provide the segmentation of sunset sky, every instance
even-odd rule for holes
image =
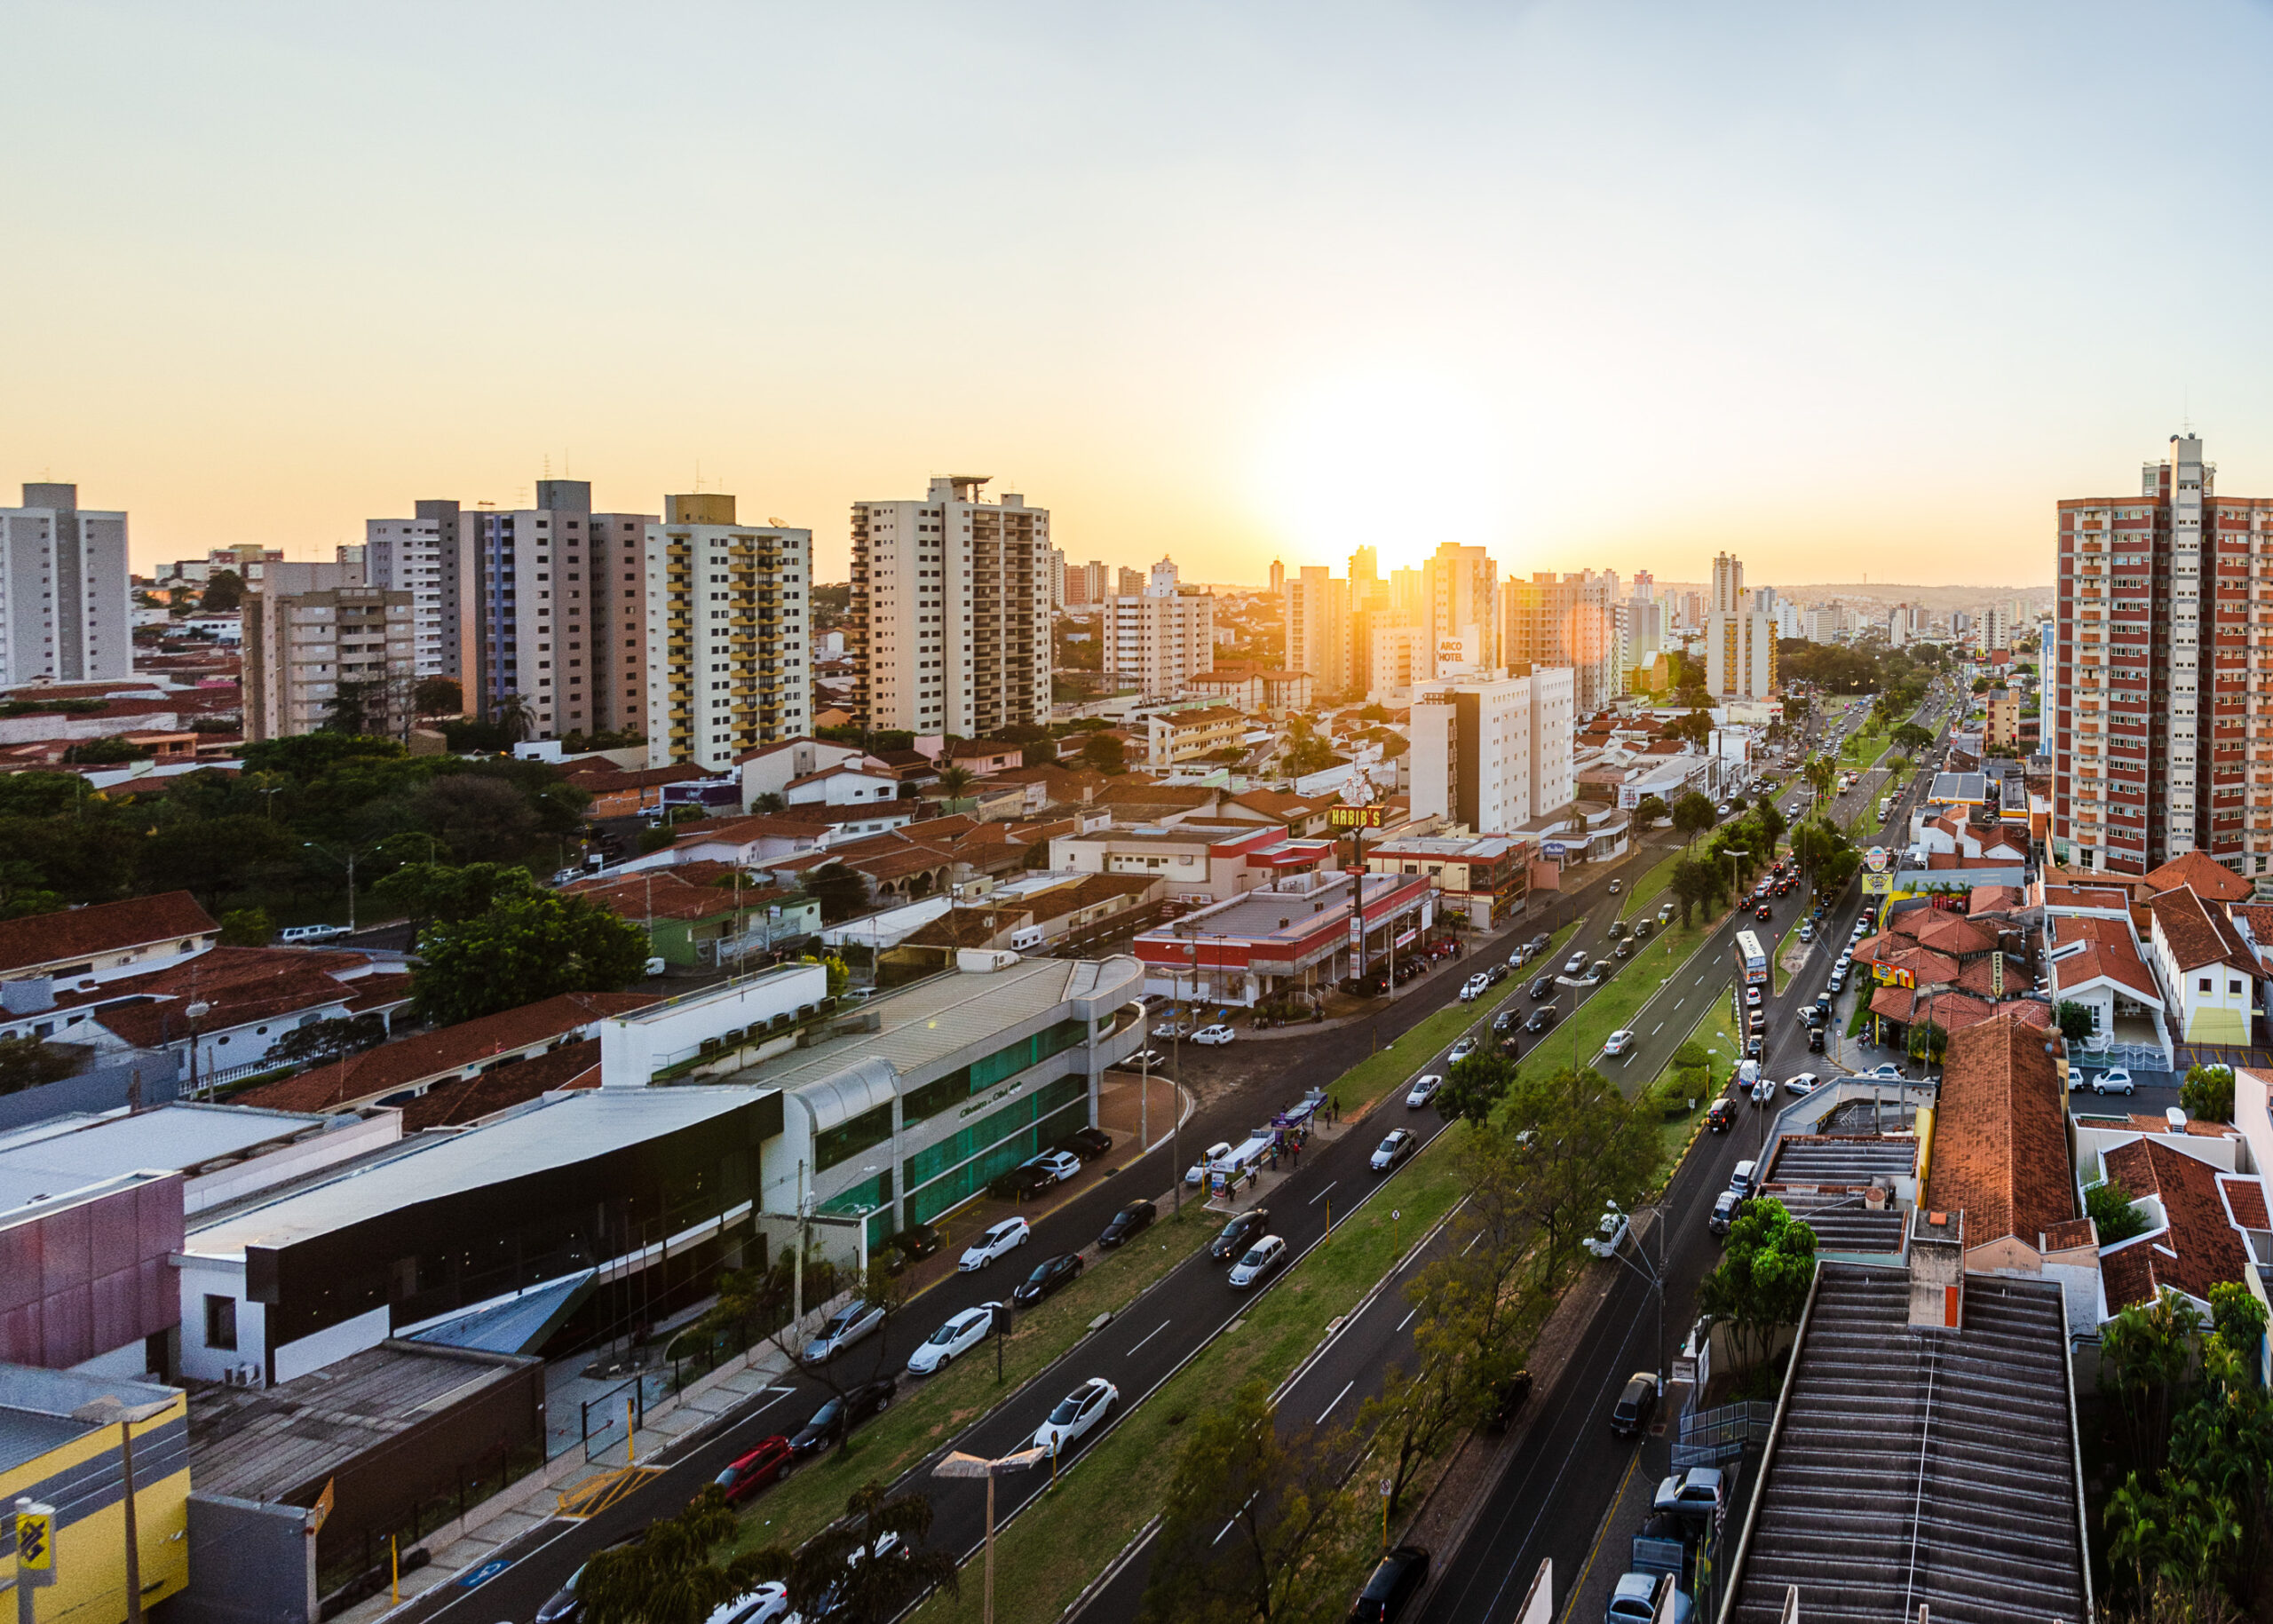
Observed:
[[[1444,540],[1486,543],[1507,571],[1608,566],[1694,580],[1730,547],[1754,580],[2048,581],[2055,498],[2124,490],[2190,416],[2234,491],[2273,492],[2271,11],[2263,5],[1177,5],[428,6],[41,4],[0,19],[11,76],[0,155],[7,201],[0,480],[76,479],[86,506],[128,508],[139,564],[247,541],[317,557],[424,495],[520,503],[546,466],[593,480],[598,506],[646,511],[696,480],[816,533],[823,575],[842,576],[849,502],[920,494],[927,475],[975,471],[1049,507],[1068,556],[1132,564],[1171,553],[1192,579],[1260,582],[1271,559],[1336,564],[1360,540],[1407,565]]]

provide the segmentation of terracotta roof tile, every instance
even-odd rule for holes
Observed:
[[[186,891],[171,892],[0,922],[0,973],[151,944],[216,933],[219,927]]]
[[[2148,887],[2157,893],[2182,889],[2190,890],[2200,897],[2221,902],[2244,901],[2251,896],[2253,890],[2251,883],[2238,876],[2199,850],[2190,851],[2144,875]]]
[[[2077,1216],[2065,1132],[2066,1104],[2040,1027],[2030,1026],[2016,1010],[1952,1032],[1944,1062],[1932,1145],[1928,1203],[1936,1208],[1964,1210],[1968,1246],[2015,1235],[2033,1247],[2039,1234]]]
[[[2269,1217],[2262,1184],[2257,1178],[2241,1175],[2222,1175],[2219,1183],[2232,1221],[2245,1230],[2273,1230],[2273,1217]]]
[[[2256,960],[2229,919],[2190,889],[2157,893],[2148,904],[2153,918],[2182,970],[2190,970],[2211,963],[2224,963],[2254,976],[2261,970]]]
[[[2212,1284],[2241,1280],[2249,1263],[2241,1236],[2229,1219],[2216,1168],[2154,1137],[2145,1137],[2104,1153],[2103,1164],[2134,1196],[2159,1195],[2169,1225],[2103,1253],[2103,1276],[2110,1258],[2126,1258],[2119,1275],[2125,1295],[2119,1296],[2112,1281],[2107,1289],[2111,1309],[2151,1299],[2162,1286],[2173,1287],[2206,1303]]]
[[[464,1125],[558,1089],[598,1086],[601,1046],[593,1040],[578,1040],[524,1060],[487,1068],[476,1075],[438,1083],[402,1107],[405,1131]]]

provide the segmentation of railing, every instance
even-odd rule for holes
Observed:
[[[1724,1406],[1708,1411],[1690,1411],[1681,1417],[1679,1440],[1673,1445],[1672,1465],[1676,1471],[1692,1466],[1711,1466],[1741,1456],[1747,1446],[1766,1443],[1774,1422],[1777,1405],[1755,1402]]]

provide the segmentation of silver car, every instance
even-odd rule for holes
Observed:
[[[802,1359],[808,1364],[825,1363],[835,1359],[858,1341],[880,1328],[884,1319],[884,1307],[857,1299],[836,1311],[805,1347]]]
[[[1251,1286],[1281,1264],[1288,1253],[1287,1242],[1282,1238],[1275,1235],[1265,1235],[1258,1240],[1231,1270],[1228,1278],[1231,1287],[1242,1288]]]

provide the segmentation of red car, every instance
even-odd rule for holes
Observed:
[[[714,1481],[725,1493],[728,1504],[735,1504],[786,1477],[795,1462],[788,1438],[777,1435],[762,1440],[753,1450],[732,1462]]]

